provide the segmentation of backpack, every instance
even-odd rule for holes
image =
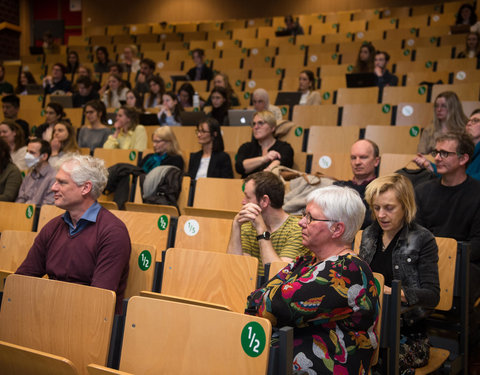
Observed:
[[[182,186],[183,172],[177,166],[158,166],[153,169],[146,175],[140,176],[141,180],[143,202],[146,203],[153,204],[177,206],[177,201],[181,191]]]

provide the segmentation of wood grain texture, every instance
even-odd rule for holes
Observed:
[[[152,290],[155,269],[156,255],[156,246],[149,244],[132,243],[132,249],[129,264],[129,271],[125,293],[124,298],[129,298],[136,295],[140,295],[141,290],[145,290],[149,291]],[[145,250],[150,253],[151,259],[146,258],[142,259],[142,254]],[[149,267],[146,269],[142,269],[139,264],[143,264],[143,268]]]
[[[309,133],[307,149],[307,153],[325,152],[342,153],[350,154],[351,145],[359,139],[360,128],[356,126],[338,127],[322,126],[311,126]]]
[[[0,202],[0,233],[6,230],[16,230],[31,231],[32,229],[35,209],[35,205],[25,203],[5,202]]]
[[[199,178],[196,182],[195,193],[193,207],[210,209],[233,210],[239,211],[242,206],[242,202],[244,195],[242,188],[244,181],[240,179],[210,178]]]
[[[457,241],[451,238],[435,237],[438,248],[438,255],[439,259],[438,263],[438,267],[440,286],[440,300],[435,309],[446,311],[450,310],[452,308],[455,277],[455,270],[457,254]]]

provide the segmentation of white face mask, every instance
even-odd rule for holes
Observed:
[[[31,168],[37,165],[40,159],[40,156],[36,157],[30,153],[28,151],[25,155],[25,162],[28,168]]]

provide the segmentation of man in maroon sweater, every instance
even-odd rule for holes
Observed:
[[[66,157],[56,176],[56,180],[52,187],[55,205],[66,210],[66,212],[47,223],[37,236],[25,260],[16,272],[18,274],[41,277],[47,274],[51,279],[82,284],[111,290],[116,292],[117,299],[116,312],[120,313],[122,309],[122,301],[128,276],[131,245],[127,229],[122,221],[99,204],[97,200],[106,185],[108,173],[102,160],[88,156],[73,155]]]

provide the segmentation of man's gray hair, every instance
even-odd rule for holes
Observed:
[[[105,188],[108,178],[108,172],[104,160],[87,155],[67,154],[61,160],[61,169],[70,174],[71,178],[78,187],[89,181],[92,182],[91,197],[96,200],[101,194]]]
[[[365,213],[366,209],[358,192],[348,187],[333,185],[321,188],[312,191],[307,197],[307,204],[312,202],[318,206],[323,212],[326,218],[344,223],[345,229],[342,239],[344,242],[350,244],[354,239],[364,220]]]

